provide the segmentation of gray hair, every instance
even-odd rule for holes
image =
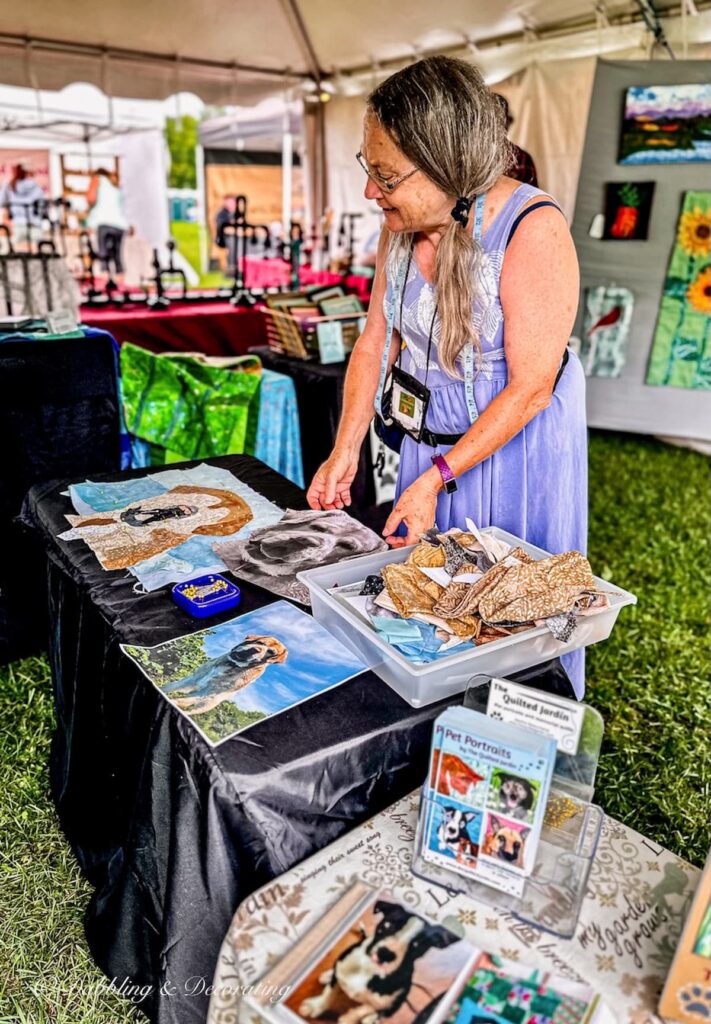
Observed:
[[[368,97],[367,108],[416,167],[454,201],[461,196],[471,199],[489,190],[512,163],[512,150],[506,136],[506,125],[502,107],[485,83],[479,70],[468,62],[436,55],[422,60],[395,73],[378,86]],[[443,369],[454,378],[460,377],[456,362],[464,346],[471,341],[480,355],[481,346],[471,321],[482,249],[469,230],[453,219],[437,247],[434,277],[440,320],[439,360]],[[391,241],[391,253],[400,257],[412,246],[413,234],[403,233]]]

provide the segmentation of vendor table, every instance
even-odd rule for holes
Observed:
[[[320,465],[332,452],[342,408],[345,377],[347,362],[322,365],[314,361],[298,359],[280,355],[265,347],[258,347],[252,351],[259,356],[264,366],[288,375],[294,380],[300,421],[304,476],[307,487]],[[351,488],[353,507],[359,510],[367,509],[375,503],[375,490],[373,478],[373,461],[368,437],[360,451],[358,471]]]
[[[266,343],[266,328],[264,315],[257,309],[234,308],[229,302],[194,302],[183,304],[175,302],[167,310],[152,310],[146,307],[98,309],[84,306],[81,311],[82,323],[111,332],[120,344],[129,342],[157,352],[170,351],[199,351],[211,355],[226,356],[245,353],[249,347]]]
[[[249,288],[289,287],[291,279],[291,265],[283,260],[270,258],[258,259],[246,257],[245,284]],[[299,273],[300,287],[307,288],[317,286],[330,286],[343,284],[349,292],[355,293],[363,302],[367,303],[374,279],[360,274],[350,274],[345,276],[328,271],[318,271],[309,266],[302,266]]]
[[[106,332],[86,331],[83,338],[38,339],[21,334],[0,335],[0,436],[5,444],[0,481],[0,525],[3,537],[0,571],[0,663],[27,655],[45,644],[46,618],[42,592],[44,556],[14,522],[26,493],[33,484],[60,475],[72,476],[115,471],[120,468],[120,429],[113,339]]]
[[[93,955],[108,976],[152,987],[149,999],[140,1005],[157,1024],[189,1024],[206,1020],[208,995],[189,996],[184,986],[192,976],[211,977],[225,932],[240,900],[420,784],[426,769],[432,722],[442,705],[415,710],[368,671],[211,749],[119,649],[119,642],[153,645],[202,627],[173,604],[166,591],[137,595],[129,573],[103,571],[85,543],[58,541],[70,506],[65,481],[33,487],[24,505],[23,519],[39,533],[47,549],[51,627],[50,653],[57,717],[51,760],[51,787],[61,823],[82,868],[95,889],[86,917],[86,933]],[[303,492],[252,457],[230,456],[206,461],[226,469],[282,507],[305,508]],[[570,692],[564,671],[556,664],[531,670],[523,679]],[[241,580],[244,612],[266,603],[272,596]],[[147,475],[141,470],[120,477]]]
[[[406,906],[446,925],[448,918],[463,927],[465,935],[478,948],[527,965],[585,981],[598,991],[621,1024],[635,1024],[655,1020],[656,1003],[700,873],[697,869],[613,819],[606,818],[576,933],[571,940],[562,940],[477,902],[414,877],[410,871],[418,803],[416,793],[402,800],[249,897],[238,909],[222,946],[214,978],[191,978],[187,989],[196,995],[213,982],[208,1024],[247,1024],[260,1019],[243,1004],[240,994],[282,958],[295,941],[313,926],[354,876],[389,890]]]

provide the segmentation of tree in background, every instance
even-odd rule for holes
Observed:
[[[150,648],[127,646],[126,649],[130,656],[134,657],[151,680],[156,683],[159,687],[188,677],[210,659],[204,648],[204,639],[212,634],[213,630],[205,630],[191,635],[180,637],[162,644],[158,654]],[[177,694],[170,693],[170,698],[174,700]]]
[[[173,188],[196,188],[197,183],[196,176],[195,154],[198,142],[198,120],[190,115],[184,115],[177,118],[166,118],[165,135],[171,161],[168,184]]]

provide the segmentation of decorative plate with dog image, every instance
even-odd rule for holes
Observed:
[[[254,724],[327,690],[364,671],[366,667],[311,616],[297,609],[287,601],[278,601],[210,628],[151,647],[121,645],[123,650],[176,709],[186,716],[211,745],[216,745]]]
[[[327,950],[297,983],[281,1006],[300,1021],[336,1022],[340,1024],[378,1024],[381,1020],[393,1024],[423,1024],[436,1010],[441,1017],[443,998],[465,979],[474,954],[471,946],[445,927],[431,922],[411,909],[396,902],[386,893],[378,893],[354,918],[350,917],[330,943]]]

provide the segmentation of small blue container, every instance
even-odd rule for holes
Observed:
[[[172,596],[175,603],[193,617],[203,618],[215,615],[237,606],[241,600],[241,593],[239,588],[225,577],[219,574],[209,574],[176,584],[172,589]]]

